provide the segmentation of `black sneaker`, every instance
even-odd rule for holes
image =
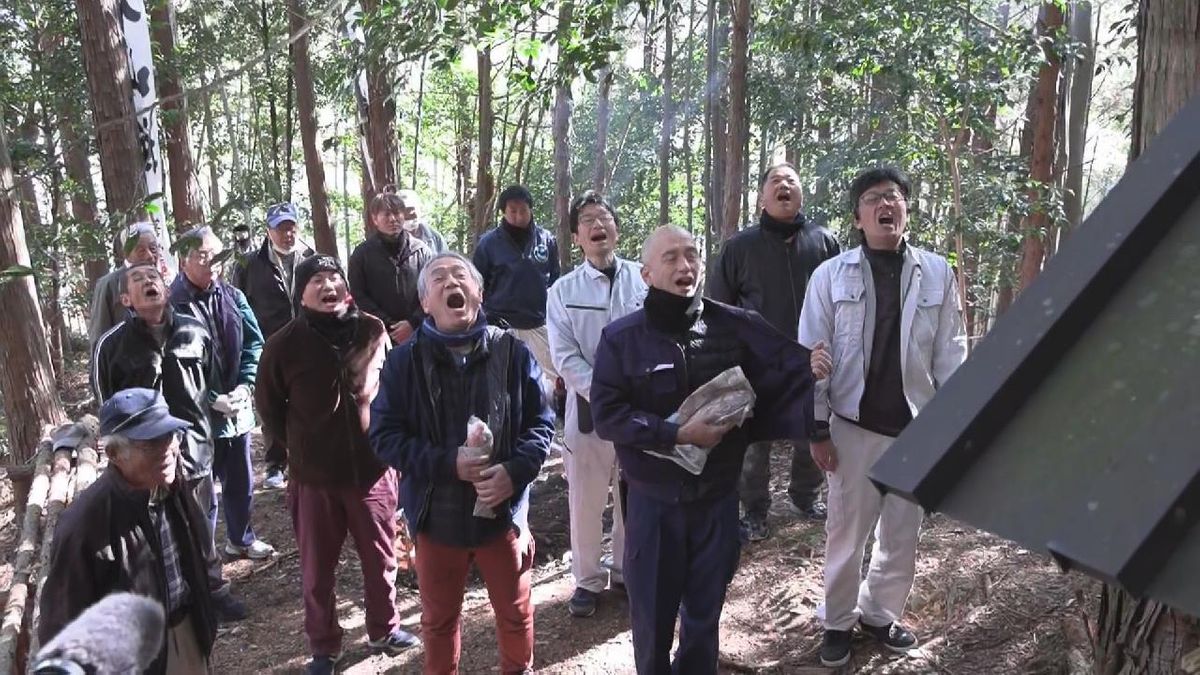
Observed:
[[[896,653],[905,653],[917,647],[918,639],[913,633],[902,626],[894,622],[882,627],[871,626],[860,620],[860,626],[863,631],[878,641],[889,650]]]
[[[849,661],[851,654],[851,630],[841,630],[825,629],[820,654],[820,663],[827,667],[838,667],[844,665]]]
[[[573,595],[570,600],[568,608],[571,615],[575,617],[582,618],[589,617],[595,614],[597,605],[597,594],[584,588],[576,588]]]
[[[827,507],[825,503],[818,500],[806,506],[802,506],[790,501],[788,502],[789,510],[794,515],[811,521],[822,522],[827,519]]]
[[[307,666],[306,671],[306,675],[333,675],[336,671],[336,666],[342,654],[334,655],[314,655]]]
[[[751,542],[762,541],[770,537],[771,533],[765,516],[750,516],[748,515],[741,520],[741,530],[746,541]]]
[[[218,623],[224,624],[238,622],[247,618],[248,612],[244,603],[236,597],[226,587],[226,590],[212,595],[212,603]]]

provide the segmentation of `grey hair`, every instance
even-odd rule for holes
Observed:
[[[418,299],[423,302],[428,295],[429,271],[435,262],[444,259],[454,259],[464,264],[481,290],[483,286],[483,277],[471,260],[459,253],[451,251],[447,251],[435,255],[422,267],[417,280]]]
[[[408,189],[402,189],[395,192],[403,201],[406,208],[412,208],[422,212],[423,209],[423,205],[419,196],[414,190]]]
[[[641,259],[643,264],[648,264],[650,261],[650,252],[655,242],[662,236],[669,234],[681,235],[689,238],[693,241],[697,240],[694,234],[677,225],[667,224],[659,227],[652,231],[645,241],[641,253]]]
[[[134,442],[127,437],[119,433],[114,433],[104,437],[105,451],[110,457],[119,455],[133,448]]]

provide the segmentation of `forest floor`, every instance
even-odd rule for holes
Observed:
[[[1095,614],[1096,584],[1081,576],[1061,574],[1051,560],[936,514],[926,519],[921,541],[917,576],[904,621],[923,639],[921,649],[901,658],[859,638],[854,645],[854,658],[840,673],[1073,673],[1086,671],[1091,661],[1086,624]],[[772,538],[743,548],[740,568],[729,590],[721,624],[721,673],[832,673],[818,664],[821,630],[814,614],[822,592],[823,527],[786,512],[786,457],[773,458]],[[576,620],[566,610],[574,584],[570,573],[566,489],[560,458],[554,453],[533,488],[530,521],[537,547],[533,586],[536,637],[535,668],[538,673],[633,673],[632,650],[625,596],[606,590],[594,617]],[[227,561],[224,570],[251,613],[246,621],[221,628],[214,656],[215,673],[301,672],[309,657],[303,633],[299,566],[283,490],[258,490],[253,522],[258,535],[278,548],[276,558],[265,562]],[[346,542],[337,577],[339,613],[346,637],[343,673],[419,673],[423,654],[418,647],[396,657],[372,656],[366,648],[360,567],[351,542]],[[490,605],[479,578],[472,577],[463,606],[462,673],[499,672]],[[17,526],[8,481],[0,481],[0,598],[7,593]],[[419,633],[420,606],[417,592],[401,582],[396,600],[403,628]],[[254,435],[255,465],[261,471],[261,446]]]

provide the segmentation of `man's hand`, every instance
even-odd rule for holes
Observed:
[[[222,394],[217,396],[215,400],[210,405],[211,409],[226,416],[234,415],[237,409],[231,398],[231,394]]]
[[[413,326],[407,321],[400,321],[391,328],[389,334],[394,344],[398,345],[404,342],[413,334],[414,330]]]
[[[482,502],[489,507],[494,508],[513,495],[514,487],[506,468],[501,463],[486,468],[480,472],[481,480],[474,484],[477,495]]]
[[[456,462],[456,472],[459,479],[463,481],[475,483],[481,480],[481,472],[487,465],[487,458],[479,453],[478,448],[462,446],[458,448]]]
[[[814,379],[819,380],[825,379],[831,374],[833,367],[832,358],[824,341],[818,341],[811,351],[810,356],[810,365]]]
[[[677,443],[705,448],[711,448],[718,444],[726,433],[735,425],[731,422],[720,424],[715,424],[706,419],[695,417],[681,427],[677,434]]]
[[[836,472],[838,465],[838,461],[837,450],[831,439],[821,441],[815,441],[810,443],[810,452],[813,459],[817,466],[824,471],[831,472]]]

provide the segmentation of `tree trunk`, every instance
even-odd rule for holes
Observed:
[[[1034,93],[1034,125],[1032,153],[1030,163],[1030,178],[1037,186],[1029,191],[1029,199],[1041,203],[1053,178],[1055,150],[1054,136],[1058,97],[1057,93],[1060,65],[1059,55],[1050,42],[1063,24],[1063,15],[1060,7],[1053,1],[1045,3],[1038,21],[1038,34],[1043,43],[1044,61],[1040,67]],[[1019,288],[1024,291],[1039,273],[1044,259],[1048,217],[1045,205],[1035,205],[1025,224],[1019,280]]]
[[[1084,205],[1083,183],[1086,142],[1095,59],[1095,39],[1092,33],[1092,8],[1089,0],[1081,0],[1072,7],[1070,28],[1073,39],[1082,44],[1080,59],[1076,64],[1070,92],[1070,117],[1067,133],[1067,148],[1068,156],[1066,169],[1064,203],[1066,226],[1073,229],[1082,223]]]
[[[396,110],[383,51],[383,36],[370,30],[366,37],[367,71],[367,95],[368,139],[374,191],[379,192],[396,188],[395,160],[396,156],[396,135],[394,125]],[[363,0],[364,13],[370,14],[375,12],[379,5],[378,0]]]
[[[573,2],[568,0],[560,6],[557,29],[557,42],[559,49],[559,70],[556,74],[557,81],[552,132],[553,141],[554,210],[561,270],[564,274],[571,269],[571,236],[568,219],[571,196],[572,173],[570,149],[570,120],[573,104],[571,88],[571,71],[564,68],[563,62],[573,20]]]
[[[415,131],[413,141],[413,151],[410,189],[416,190],[417,185],[417,175],[421,136],[423,123],[426,65],[427,56],[423,55],[420,68],[415,125]]]
[[[296,100],[310,203],[315,246],[318,252],[336,257],[338,253],[335,233],[330,221],[330,213],[324,166],[317,140],[317,128],[316,107],[309,51],[309,39],[307,34],[298,38],[292,45],[293,69],[296,91]],[[293,34],[298,33],[308,21],[305,0],[289,0],[289,26]]]
[[[94,185],[92,181],[87,141],[80,136],[81,117],[77,106],[63,98],[58,111],[58,128],[63,150],[65,169],[72,188],[70,195],[72,216],[80,228],[91,234],[93,245],[89,249],[95,252],[85,261],[84,266],[89,298],[96,281],[111,268],[107,254],[111,246],[107,234],[98,222]]]
[[[571,259],[572,248],[570,244],[571,238],[568,215],[571,197],[572,172],[569,140],[570,128],[570,119],[573,103],[569,82],[560,82],[556,87],[553,126],[553,139],[554,213],[557,238],[560,243],[558,247],[561,269],[564,274],[572,268]],[[566,3],[563,7],[569,7],[571,3]]]
[[[708,253],[714,253],[721,238],[724,198],[724,189],[727,148],[725,111],[722,102],[725,80],[721,57],[729,30],[721,10],[724,4],[721,0],[709,0],[708,15],[708,49],[706,55],[706,146],[706,169],[704,179],[706,194],[706,234]]]
[[[483,233],[487,230],[491,222],[491,208],[494,192],[494,180],[491,169],[495,113],[493,107],[491,49],[485,48],[479,50],[477,54],[479,155],[477,169],[474,218],[470,234],[470,250],[473,251]]]
[[[614,77],[612,67],[607,67],[601,71],[598,91],[597,108],[597,122],[595,162],[592,184],[593,189],[599,193],[603,193],[607,186],[608,169],[607,154],[608,131],[611,119],[611,89]]]
[[[139,205],[144,194],[143,157],[137,139],[132,101],[129,95],[131,78],[128,59],[122,36],[119,0],[76,0],[83,58],[98,144],[106,210],[111,215],[127,213],[131,220],[142,220],[146,215]],[[108,240],[112,233],[106,233],[104,239]]]
[[[63,190],[63,176],[61,166],[57,162],[50,167],[50,189],[49,198],[51,210],[48,235],[49,247],[46,251],[49,270],[48,286],[45,290],[44,309],[51,361],[57,387],[62,387],[64,372],[64,349],[69,349],[69,337],[61,302],[63,276],[63,244],[61,236],[66,200]],[[48,108],[43,105],[41,109],[43,147],[47,157],[54,156],[56,150],[53,135],[55,126]]]
[[[156,74],[161,96],[162,120],[164,127],[166,151],[169,171],[172,214],[176,231],[188,229],[187,225],[202,223],[204,218],[198,182],[196,178],[189,135],[187,103],[176,67],[175,42],[175,11],[172,0],[164,0],[152,4],[151,22],[154,39],[158,44],[163,61],[156,70]]]
[[[731,21],[730,62],[728,79],[729,99],[728,134],[721,237],[723,241],[738,232],[744,189],[744,158],[747,127],[747,98],[746,84],[748,65],[748,39],[750,19],[750,0],[734,0]]]
[[[1142,0],[1138,16],[1138,59],[1134,98],[1131,161],[1137,157],[1189,98],[1200,89],[1200,4],[1175,0]],[[1102,590],[1096,629],[1096,672],[1101,675],[1132,673],[1172,674],[1185,672],[1183,662],[1185,655],[1192,661],[1200,644],[1200,621],[1151,600],[1134,598],[1117,587],[1105,585]]]
[[[43,425],[61,422],[66,419],[57,392],[33,277],[26,275],[6,279],[0,286],[0,305],[4,308],[5,320],[0,322],[0,359],[5,365],[0,371],[0,389],[4,392],[3,403],[8,432],[11,460],[14,465],[23,464],[29,460],[41,435]],[[29,267],[31,263],[19,209],[13,200],[15,189],[4,119],[4,111],[0,106],[0,272],[18,265]]]
[[[666,9],[666,28],[664,32],[664,50],[662,76],[662,121],[659,148],[659,225],[667,225],[670,221],[670,205],[671,147],[675,121],[675,107],[672,99],[674,47],[673,42],[674,27],[672,23],[673,11],[673,2],[668,2]]]

